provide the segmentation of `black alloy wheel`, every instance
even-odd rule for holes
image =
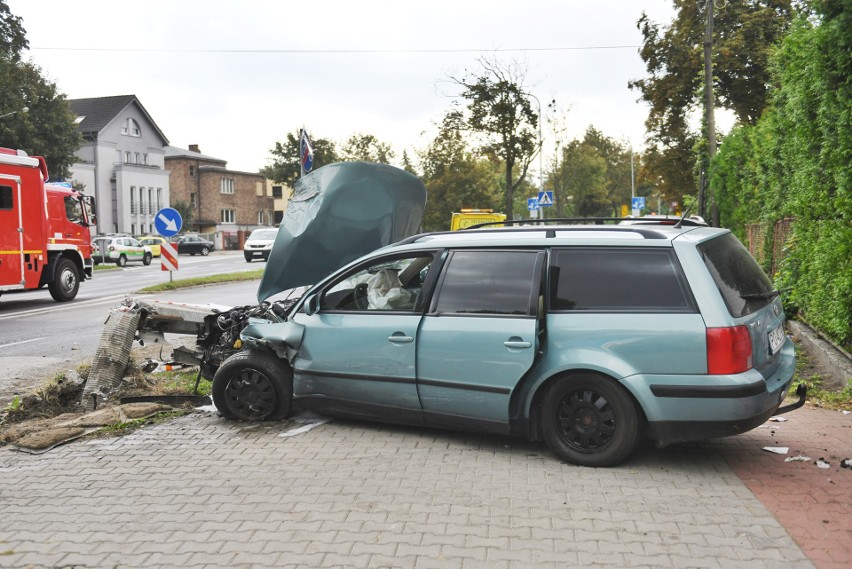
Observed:
[[[624,389],[614,380],[594,375],[560,377],[549,387],[544,399],[541,418],[542,434],[548,445],[562,459],[572,463],[589,466],[610,466],[621,462],[634,451],[639,442],[640,432],[639,414],[633,401]]]
[[[238,420],[249,421],[278,420],[289,415],[292,405],[292,374],[288,366],[274,355],[262,352],[246,351],[235,354],[227,359],[217,371],[213,379],[212,392],[214,404],[224,417]]]

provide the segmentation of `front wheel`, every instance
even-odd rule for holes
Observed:
[[[288,416],[292,408],[292,372],[287,364],[272,354],[256,351],[242,351],[231,356],[219,367],[213,379],[212,388],[213,401],[220,414],[227,418],[248,421],[277,420]]]
[[[640,437],[640,423],[639,414],[633,401],[625,390],[613,380],[592,374],[558,378],[544,393],[541,416],[541,429],[544,440],[556,455],[565,461],[584,466],[613,466],[627,458],[637,447]]]
[[[150,253],[145,253],[143,257],[143,265],[148,266],[151,264],[152,260],[152,254]]]
[[[80,277],[80,272],[74,262],[65,258],[61,258],[57,264],[53,282],[49,283],[48,289],[53,299],[59,302],[66,302],[74,299],[79,289]]]

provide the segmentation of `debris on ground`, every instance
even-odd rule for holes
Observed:
[[[841,468],[845,468],[852,469],[852,459],[845,459],[841,460],[840,464]]]
[[[789,447],[780,447],[768,446],[762,448],[762,450],[776,454],[785,455],[789,452]]]
[[[825,459],[821,457],[822,458],[818,459],[815,463],[819,468],[824,469],[829,469],[831,465],[828,461],[825,461]]]
[[[774,416],[769,419],[770,422],[787,422],[789,418],[777,416]]]
[[[787,457],[784,462],[811,462],[813,459],[810,457],[802,455],[797,455],[799,456],[791,457]]]

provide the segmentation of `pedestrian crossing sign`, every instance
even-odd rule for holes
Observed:
[[[544,207],[553,206],[553,191],[543,191],[538,193],[538,207]]]

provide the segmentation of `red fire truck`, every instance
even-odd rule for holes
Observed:
[[[47,164],[42,156],[28,156],[26,152],[0,147],[0,293],[46,287],[56,301],[63,302],[75,299],[81,281],[92,277],[92,248],[89,226],[96,224],[94,199],[64,185],[45,183],[48,178]]]

